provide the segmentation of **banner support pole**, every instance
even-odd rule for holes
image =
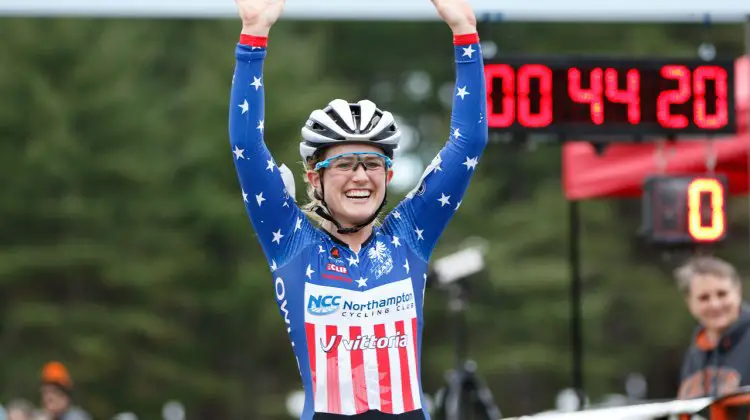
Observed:
[[[572,380],[573,387],[579,399],[578,409],[583,410],[585,399],[583,376],[582,302],[582,291],[580,245],[580,209],[578,200],[569,200],[569,263],[571,280],[570,285],[570,307],[571,311],[570,328],[572,363]]]

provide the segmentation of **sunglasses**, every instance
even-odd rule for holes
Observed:
[[[383,172],[392,167],[393,162],[390,158],[380,153],[372,152],[350,152],[333,156],[316,164],[314,170],[318,171],[325,168],[335,172],[342,172],[356,171],[361,164],[366,171],[375,172]]]

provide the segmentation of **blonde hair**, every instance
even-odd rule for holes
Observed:
[[[308,202],[300,206],[303,213],[315,223],[324,228],[332,224],[331,222],[323,218],[315,212],[315,209],[319,207],[327,210],[327,207],[323,205],[322,197],[319,197],[315,188],[310,182],[306,174],[308,171],[313,171],[316,165],[323,160],[323,153],[315,153],[312,157],[308,158],[306,162],[302,162],[302,165],[305,172],[303,179],[306,186],[306,193],[308,198]],[[382,223],[380,219],[382,213],[372,221],[373,226],[378,226]]]
[[[740,278],[735,268],[729,263],[719,258],[711,256],[699,256],[693,258],[683,265],[677,268],[674,272],[675,277],[679,291],[685,294],[689,294],[692,280],[695,276],[703,276],[708,275],[723,278],[727,278],[737,285],[741,283]]]
[[[315,212],[316,207],[324,207],[321,199],[319,199],[314,186],[310,182],[306,174],[307,172],[312,171],[315,166],[322,160],[322,156],[317,153],[307,159],[307,162],[302,162],[303,168],[305,172],[304,180],[308,201],[306,204],[301,205],[301,209],[306,216],[321,227],[328,222]]]

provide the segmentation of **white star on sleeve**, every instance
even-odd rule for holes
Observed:
[[[253,76],[253,81],[250,85],[255,87],[256,92],[262,85],[261,78],[260,78]]]
[[[358,287],[366,287],[367,285],[367,278],[360,277],[358,280],[356,280]]]
[[[393,212],[393,214],[396,219],[400,219],[401,217],[400,212],[396,210],[396,211]]]
[[[470,157],[466,156],[466,161],[462,164],[466,166],[467,170],[474,169],[478,163],[478,157],[468,158]]]
[[[459,129],[457,128],[453,131],[452,135],[457,139],[461,137],[461,134]]]
[[[255,197],[259,207],[261,206],[262,202],[266,200],[267,199],[263,198],[263,192],[260,193],[255,196]]]
[[[264,120],[262,119],[260,120],[259,121],[258,126],[256,128],[261,131],[261,134],[264,130]]]
[[[246,203],[248,202],[248,198],[247,200],[248,195],[243,189],[242,192],[243,201]]]
[[[275,260],[272,259],[272,261],[270,267],[271,271],[276,271],[277,267]]]
[[[469,47],[463,48],[463,55],[461,56],[467,56],[470,58],[472,58],[472,54],[477,50],[473,50],[472,45],[467,46]]]
[[[399,237],[395,236],[394,235],[391,242],[395,247],[399,247],[400,245],[400,241]]]
[[[280,244],[280,239],[285,236],[282,234],[281,233],[281,229],[280,229],[276,232],[272,232],[273,236],[272,242],[277,242],[275,243]]]
[[[245,159],[244,154],[245,149],[240,149],[236,144],[235,147],[233,151],[233,155],[234,154],[236,159]]]
[[[242,104],[239,104],[238,107],[240,107],[242,111],[242,114],[248,113],[249,105],[246,99],[245,99]]]
[[[423,231],[425,230],[417,228],[415,228],[415,233],[416,233],[419,240],[424,240],[422,233],[425,232]]]
[[[438,199],[436,200],[439,201],[441,203],[441,207],[443,207],[450,204],[449,200],[450,196],[447,196],[443,193],[441,193],[441,197]]]
[[[311,279],[311,275],[316,271],[312,270],[312,269],[310,264],[308,264],[306,271],[306,276],[310,279]]]
[[[296,231],[301,229],[302,218],[298,217],[296,220],[295,228],[294,230]]]
[[[433,172],[442,171],[441,165],[442,161],[440,154],[437,154],[433,159],[430,164],[429,166],[433,167]]]
[[[406,274],[409,274],[409,268],[410,270],[408,259],[406,259],[405,262],[406,263],[402,266],[405,268],[406,272]]]
[[[456,96],[461,97],[462,101],[466,95],[470,95],[470,92],[467,91],[467,86],[465,86],[461,88],[458,88],[458,92],[456,95]]]
[[[270,160],[267,160],[267,165],[266,170],[273,172],[275,165],[272,159],[268,159]]]
[[[348,259],[349,266],[355,265],[353,266],[358,266],[358,258],[356,259],[352,256],[351,255]]]

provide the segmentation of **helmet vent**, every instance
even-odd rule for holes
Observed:
[[[343,130],[348,133],[354,133],[354,131],[349,128],[347,124],[341,117],[338,113],[334,112],[331,108],[328,113],[329,117],[333,119],[337,126]]]
[[[351,109],[352,115],[355,125],[355,133],[359,134],[361,131],[359,127],[360,127],[361,121],[361,107],[358,105],[353,105],[349,108]]]
[[[372,130],[377,125],[381,118],[381,114],[377,113],[376,113],[371,120],[369,125],[367,126],[365,130],[368,131]]]

